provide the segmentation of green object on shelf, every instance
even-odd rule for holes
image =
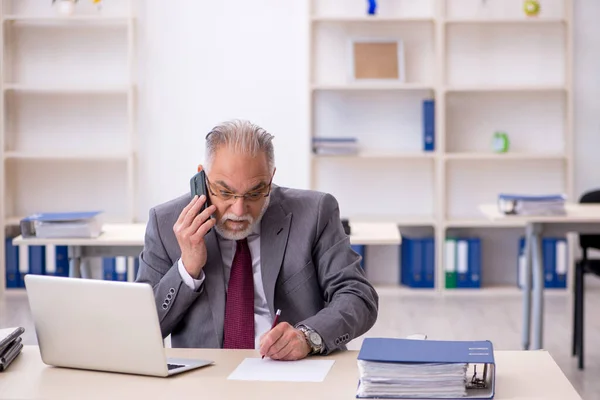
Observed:
[[[523,5],[524,11],[527,16],[536,16],[539,14],[540,10],[540,5],[538,1],[536,0],[526,0]]]
[[[493,138],[492,146],[494,151],[498,153],[504,153],[508,151],[509,147],[509,140],[508,135],[504,132],[495,132]]]

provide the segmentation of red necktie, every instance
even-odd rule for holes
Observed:
[[[232,265],[227,292],[224,326],[224,342],[223,347],[227,349],[255,349],[254,318],[254,289],[252,263],[252,257],[248,246],[247,239],[237,241],[236,250]]]

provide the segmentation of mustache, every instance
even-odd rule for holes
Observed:
[[[221,223],[225,223],[228,220],[234,221],[236,222],[247,221],[251,223],[254,221],[253,217],[249,215],[238,216],[234,214],[229,213],[224,215],[223,215],[221,219]]]

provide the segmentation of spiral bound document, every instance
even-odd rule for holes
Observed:
[[[490,399],[494,397],[495,383],[495,365],[492,342],[486,341],[439,341],[384,338],[365,338],[357,359],[359,370],[359,383],[357,391],[357,398],[442,399],[459,399],[464,398],[475,399]]]

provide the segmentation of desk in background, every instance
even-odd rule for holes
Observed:
[[[18,236],[13,239],[13,244],[17,246],[38,245],[53,245],[68,246],[69,256],[69,277],[82,277],[81,260],[87,257],[138,257],[143,248],[146,225],[144,222],[135,224],[104,224],[102,234],[97,238],[25,238]],[[401,241],[400,233],[395,223],[372,223],[350,222],[351,231],[350,240],[353,245],[398,245]]]
[[[136,224],[104,224],[102,234],[97,238],[25,238],[18,236],[13,239],[13,245],[18,246],[29,245],[33,246],[38,245],[47,245],[68,246],[69,256],[69,277],[81,277],[81,262],[82,258],[91,257],[138,257],[143,247],[146,224],[141,223]]]
[[[583,234],[600,234],[600,205],[592,204],[576,204],[568,203],[566,207],[566,214],[554,216],[514,215],[503,215],[495,204],[484,205],[480,206],[480,211],[490,220],[499,224],[511,222],[525,225],[525,276],[523,292],[523,331],[522,344],[524,351],[530,348],[535,350],[543,348],[543,318],[544,306],[543,302],[544,280],[541,246],[541,237],[545,234],[562,236],[572,232]],[[531,335],[531,326],[533,326],[533,335]]]
[[[213,359],[215,365],[166,378],[160,378],[49,367],[42,363],[38,346],[26,346],[22,353],[2,375],[0,382],[0,398],[43,399],[182,399],[186,398],[203,399],[252,399],[269,400],[344,399],[348,400],[355,399],[358,379],[357,359],[358,351],[337,352],[326,358],[336,360],[325,380],[319,383],[234,381],[226,379],[245,357],[259,357],[258,352],[249,350],[193,349],[166,349],[168,357]],[[531,352],[515,351],[496,351],[495,355],[496,367],[496,391],[495,400],[509,399],[514,400],[582,400],[548,352],[542,351]]]

